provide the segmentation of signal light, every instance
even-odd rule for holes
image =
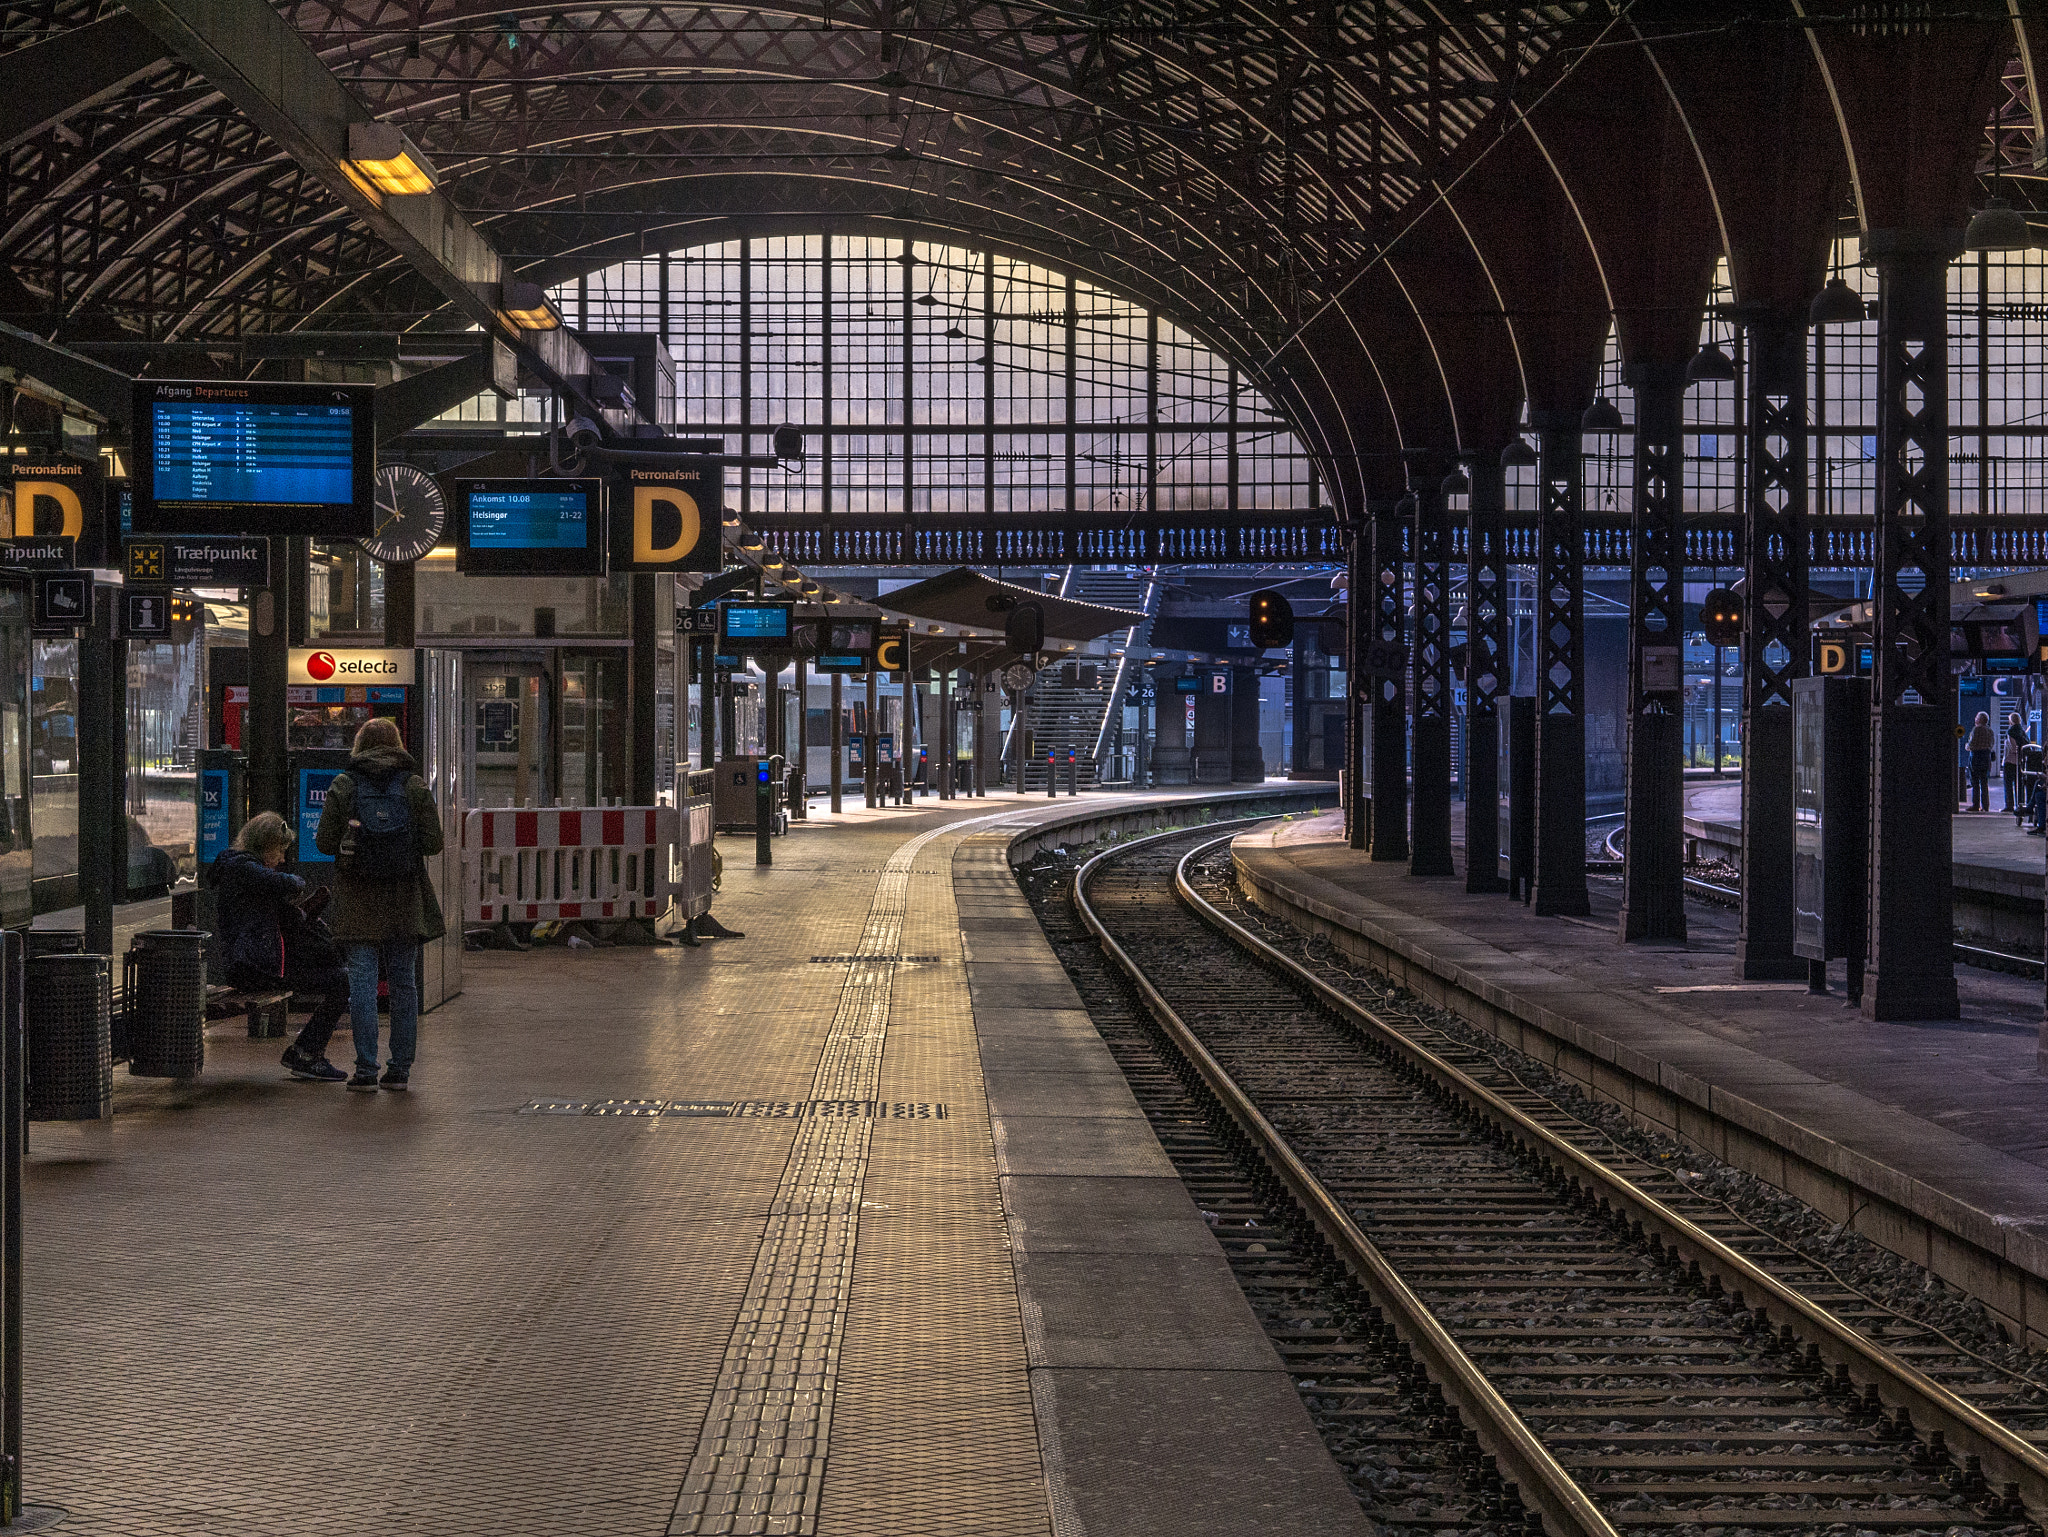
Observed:
[[[1739,645],[1743,627],[1743,610],[1741,597],[1729,590],[1717,588],[1707,594],[1701,604],[1700,614],[1702,627],[1708,642],[1717,648]]]
[[[1294,615],[1289,601],[1277,591],[1265,590],[1251,595],[1249,632],[1252,645],[1261,650],[1285,647],[1293,642],[1295,630]]]

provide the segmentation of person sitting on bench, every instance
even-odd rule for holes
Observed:
[[[323,938],[298,905],[316,891],[304,880],[280,869],[292,838],[286,823],[276,812],[261,812],[246,822],[231,848],[218,855],[211,868],[228,982],[240,991],[255,993],[293,992],[321,995],[309,1020],[281,1058],[293,1079],[327,1082],[344,1082],[349,1074],[327,1061],[326,1047],[349,1002],[349,982],[333,944]]]

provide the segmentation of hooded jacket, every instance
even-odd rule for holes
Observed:
[[[424,871],[416,864],[413,876],[395,881],[374,881],[352,874],[343,862],[337,864],[333,902],[327,918],[336,941],[343,944],[418,941],[440,938],[446,931],[444,918]],[[401,748],[380,747],[352,757],[348,769],[330,782],[314,842],[321,853],[337,856],[355,814],[356,782],[362,780],[383,788],[392,778],[405,778],[417,856],[440,853],[445,841],[436,805],[410,754]]]
[[[283,910],[305,890],[305,883],[297,876],[265,866],[255,854],[230,848],[216,857],[210,868],[210,882],[215,894],[217,926],[225,965],[256,969],[270,976],[282,976],[286,970],[282,926]]]

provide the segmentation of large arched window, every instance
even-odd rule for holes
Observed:
[[[807,432],[810,456],[802,473],[738,472],[728,480],[728,502],[741,510],[818,516],[1078,512],[1108,527],[1139,513],[1313,508],[1322,498],[1312,464],[1283,420],[1227,359],[1166,319],[1083,280],[990,252],[879,235],[753,237],[630,260],[562,285],[552,294],[568,325],[588,331],[659,333],[677,362],[676,395],[661,413],[684,436],[723,438],[729,452],[767,453],[772,429],[787,420]]]

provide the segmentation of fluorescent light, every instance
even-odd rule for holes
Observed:
[[[348,156],[342,166],[386,196],[410,196],[432,192],[438,184],[437,172],[424,155],[394,124],[374,123],[350,124],[348,136]]]
[[[521,281],[506,281],[500,285],[497,306],[500,318],[509,328],[526,331],[546,331],[560,328],[561,318],[539,284]]]

